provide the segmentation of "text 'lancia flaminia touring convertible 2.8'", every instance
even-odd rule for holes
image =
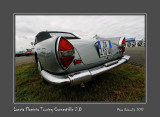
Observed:
[[[110,38],[103,38],[96,35],[91,39],[89,40],[80,38],[71,33],[66,32],[54,31],[44,31],[37,34],[34,45],[34,49],[35,61],[37,65],[40,72],[41,76],[46,83],[47,80],[47,82],[58,85],[62,85],[66,84],[75,85],[82,84],[91,80],[93,76],[95,76],[115,67],[129,60],[130,56],[125,55],[125,57],[123,54],[125,50],[125,38],[120,37]]]

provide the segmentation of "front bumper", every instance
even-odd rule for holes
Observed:
[[[47,81],[53,84],[60,85],[70,84],[71,85],[76,85],[86,82],[90,81],[92,78],[92,77],[100,74],[106,71],[118,66],[127,61],[130,59],[130,56],[125,55],[124,57],[123,57],[119,60],[112,61],[100,66],[86,70],[80,71],[73,73],[71,73],[67,75],[54,75],[47,72],[43,70],[41,72],[42,77]]]

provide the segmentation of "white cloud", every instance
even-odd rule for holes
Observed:
[[[31,44],[29,43],[34,41],[35,35],[41,31],[47,31],[45,30],[52,31],[64,31],[73,33],[78,36],[82,38],[90,38],[97,34],[101,36],[108,37],[118,37],[122,36],[131,37],[137,37],[135,38],[140,39],[144,38],[145,30],[145,19],[144,15],[17,15],[15,20],[16,32],[16,50],[18,51],[23,49],[24,50],[27,48],[32,48]]]

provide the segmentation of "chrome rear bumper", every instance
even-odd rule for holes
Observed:
[[[75,73],[71,73],[67,75],[54,75],[47,72],[43,70],[41,72],[42,77],[47,81],[54,84],[59,85],[63,85],[68,84],[73,85],[77,85],[91,80],[93,76],[99,75],[100,74],[106,71],[118,66],[127,61],[130,59],[130,56],[127,56],[127,55],[123,57],[119,60],[112,61],[103,65],[90,69],[76,72]]]

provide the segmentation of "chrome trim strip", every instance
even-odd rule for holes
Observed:
[[[112,61],[103,65],[106,67],[110,66],[119,62],[117,61],[119,60],[113,60],[115,61]]]
[[[122,46],[122,40],[126,37],[121,37],[119,40],[119,46]]]
[[[90,81],[94,75],[95,76],[96,76],[106,71],[116,67],[129,60],[130,58],[130,56],[127,56],[127,55],[123,57],[118,61],[117,60],[113,61],[109,62],[111,63],[107,63],[103,65],[87,70],[80,71],[75,73],[71,73],[67,75],[54,75],[47,72],[43,70],[41,72],[42,77],[49,82],[53,84],[60,85],[70,84],[71,85],[77,85],[81,83]],[[105,65],[107,64],[111,64],[113,65],[107,66]],[[116,64],[113,64],[114,62]]]

